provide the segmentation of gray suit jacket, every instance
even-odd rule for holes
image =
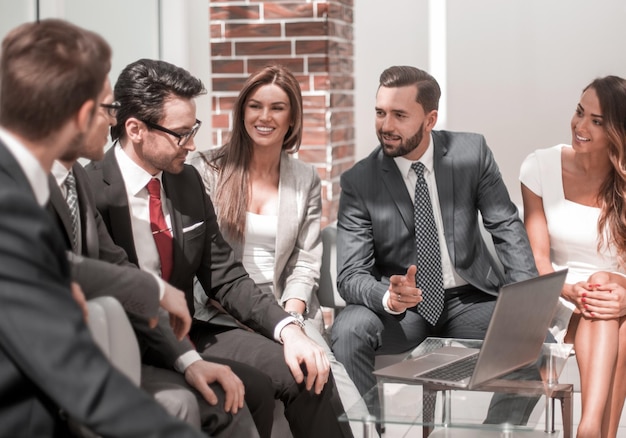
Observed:
[[[71,258],[72,278],[80,284],[87,299],[103,296],[113,296],[120,301],[126,311],[146,318],[156,316],[159,308],[159,285],[152,275],[139,269],[129,261],[123,249],[114,244],[95,206],[95,201],[88,187],[89,180],[82,166],[76,162],[72,169],[76,182],[80,216],[82,241],[82,254]],[[54,177],[49,175],[50,197],[48,208],[62,230],[67,246],[71,248],[70,236],[72,235],[70,212]]]
[[[515,206],[511,201],[494,158],[482,135],[433,130],[434,166],[448,252],[457,273],[469,283],[488,294],[496,295],[501,285],[535,276],[537,272],[527,236]],[[339,292],[347,302],[362,304],[378,312],[384,312],[382,298],[388,287],[390,275],[405,273],[409,265],[417,264],[414,231],[413,205],[402,176],[392,158],[386,157],[380,146],[341,177],[342,194],[340,200],[337,237],[338,281]],[[500,271],[482,240],[478,222],[480,211],[485,228],[491,233],[497,254],[506,272]]]
[[[38,205],[28,181],[13,156],[0,141],[0,303],[0,385],[3,402],[0,406],[0,437],[63,437],[70,436],[59,413],[60,409],[101,436],[132,437],[201,437],[200,433],[171,417],[149,396],[137,388],[124,376],[114,369],[95,344],[83,320],[83,315],[70,293],[70,273],[63,240],[48,213]]]
[[[321,185],[319,175],[314,167],[295,158],[291,155],[283,152],[280,164],[279,191],[278,232],[276,239],[273,281],[274,296],[282,303],[294,297],[307,303],[307,318],[319,318],[321,313],[316,292],[319,286],[322,246],[320,229],[321,213]],[[190,163],[200,172],[208,194],[212,197],[217,181],[217,171],[206,162],[212,159],[214,150],[198,154],[191,158]],[[229,243],[233,247],[237,260],[242,260],[243,245],[225,236]]]

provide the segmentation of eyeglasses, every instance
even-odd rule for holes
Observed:
[[[189,132],[184,133],[180,134],[173,131],[157,124],[148,121],[142,120],[147,126],[153,129],[166,133],[175,137],[178,139],[178,146],[181,147],[185,146],[192,138],[194,138],[197,132],[200,128],[202,123],[200,120],[196,119],[195,123]]]
[[[116,101],[113,102],[109,104],[103,103],[100,104],[101,107],[106,109],[108,115],[113,118],[116,118],[117,112],[121,107],[121,106],[120,102]]]

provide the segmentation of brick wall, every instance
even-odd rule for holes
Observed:
[[[221,145],[227,140],[232,124],[232,104],[248,75],[268,64],[278,62],[289,68],[299,80],[302,89],[304,106],[304,136],[298,157],[316,166],[322,180],[323,226],[336,219],[339,193],[339,175],[354,163],[353,0],[299,0],[281,1],[227,0],[209,2],[212,70],[213,145]]]

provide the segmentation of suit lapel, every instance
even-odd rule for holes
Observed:
[[[125,249],[129,259],[133,263],[138,265],[138,260],[135,248],[127,194],[122,175],[114,154],[114,146],[105,155],[102,165],[102,173],[104,185],[104,195],[107,199],[108,213],[110,224],[109,230],[114,241]]]
[[[294,171],[291,159],[283,152],[281,156],[279,182],[279,199],[275,253],[277,257],[274,267],[274,276],[275,282],[285,266],[294,246],[294,237],[298,235],[298,224],[301,212],[297,210],[298,206],[298,201],[296,192]]]
[[[406,185],[400,172],[393,159],[384,155],[381,148],[379,155],[381,162],[381,167],[383,175],[382,180],[387,188],[390,195],[397,207],[404,223],[411,235],[415,235],[413,206],[411,199],[407,191]]]
[[[60,189],[54,176],[50,175],[48,177],[50,192],[50,199],[49,201],[51,210],[57,217],[63,227],[66,242],[71,248],[71,244],[69,238],[72,234],[71,218],[70,216],[69,209]]]
[[[81,224],[82,252],[83,254],[93,258],[99,258],[99,241],[97,227],[94,217],[95,213],[92,208],[92,204],[89,200],[89,184],[88,179],[81,164],[75,163],[72,170],[75,177],[78,197]]]
[[[5,145],[0,140],[0,168],[3,168],[4,173],[10,176],[15,182],[16,187],[28,190],[36,200],[32,187],[25,174],[24,174],[20,165]]]
[[[447,155],[447,146],[437,131],[432,131],[433,138],[434,156],[434,167],[440,206],[446,239],[446,244],[453,264],[455,259],[454,232],[454,194],[453,190],[454,180],[453,163],[452,158]]]
[[[179,266],[184,255],[185,246],[184,242],[182,216],[179,210],[172,201],[174,195],[175,196],[176,190],[176,177],[163,171],[162,178],[163,186],[167,199],[167,206],[169,211],[172,230],[173,242],[173,261],[172,276],[179,271],[178,266]],[[167,193],[172,193],[173,195],[171,196]]]

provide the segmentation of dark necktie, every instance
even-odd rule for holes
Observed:
[[[420,162],[414,162],[411,167],[417,173],[417,181],[415,189],[414,214],[415,235],[418,265],[416,277],[417,287],[421,289],[423,294],[423,300],[417,307],[417,311],[432,325],[436,324],[443,310],[444,304],[444,294],[441,257],[438,235],[427,184],[424,178],[424,165]]]
[[[161,263],[161,276],[165,281],[169,280],[172,271],[173,259],[173,240],[171,232],[168,227],[163,212],[160,194],[160,181],[153,177],[146,186],[149,194],[150,225],[159,255]]]
[[[75,177],[70,171],[67,176],[64,183],[66,188],[66,202],[68,206],[71,218],[72,232],[72,249],[75,253],[78,252],[78,230],[79,218],[78,201]]]

